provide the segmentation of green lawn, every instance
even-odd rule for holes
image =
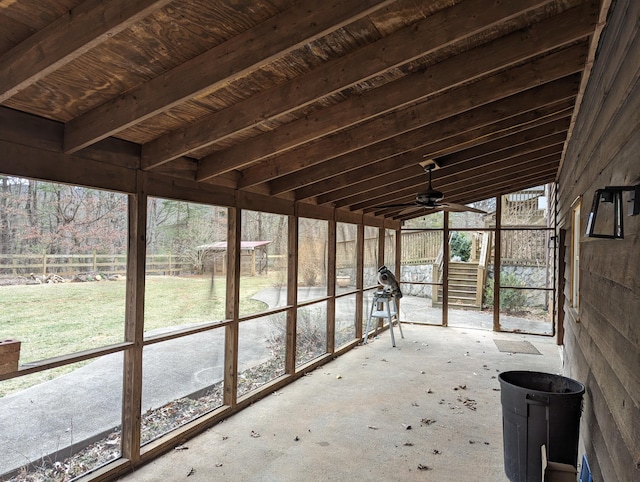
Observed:
[[[126,281],[115,281],[9,286],[0,287],[0,339],[14,338],[22,342],[20,362],[22,364],[121,342],[124,338],[125,294]],[[225,301],[225,278],[215,278],[212,286],[211,277],[148,277],[146,281],[145,298],[145,331],[224,319]],[[273,280],[266,276],[242,278],[241,312],[257,312],[264,308],[262,303],[251,299],[252,295],[264,288],[273,285]],[[31,375],[17,379],[0,382],[0,397],[20,386],[24,388],[78,367],[74,365]]]

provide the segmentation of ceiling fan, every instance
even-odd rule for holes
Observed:
[[[414,202],[379,206],[380,209],[397,208],[407,208],[399,212],[399,215],[406,214],[424,209],[432,213],[441,211],[460,212],[472,212],[486,214],[486,211],[460,204],[450,203],[444,203],[440,202],[444,197],[443,193],[433,188],[432,183],[432,171],[437,165],[432,161],[423,166],[425,171],[429,173],[429,182],[427,190],[417,194]]]

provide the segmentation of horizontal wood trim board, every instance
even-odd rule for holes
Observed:
[[[10,175],[70,184],[74,184],[93,188],[110,190],[133,194],[136,190],[136,171],[109,164],[81,158],[61,153],[43,150],[25,145],[17,144],[0,140],[0,172]]]

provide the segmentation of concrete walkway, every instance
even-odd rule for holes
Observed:
[[[431,308],[431,300],[412,296],[404,296],[400,301],[400,311],[401,321],[409,321],[415,323],[423,323],[437,325],[442,324],[442,308]],[[493,313],[484,311],[455,309],[455,305],[450,305],[448,316],[448,327],[455,327],[493,331]],[[550,320],[541,320],[521,317],[500,313],[500,322],[502,331],[507,332],[524,333],[540,335],[553,335],[553,328]]]

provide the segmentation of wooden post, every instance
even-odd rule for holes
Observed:
[[[384,252],[385,238],[386,233],[384,227],[380,227],[378,231],[378,253],[377,257],[378,261],[378,266],[374,267],[377,269],[384,264],[384,258],[385,250]]]
[[[395,261],[396,269],[397,273],[395,273],[397,277],[398,282],[402,281],[401,280],[402,252],[402,246],[401,233],[400,229],[397,229],[395,237]],[[398,323],[400,323],[400,311],[401,299],[396,299],[397,317]]]
[[[502,196],[500,195],[496,197],[496,220],[494,246],[494,298],[493,303],[494,307],[493,314],[493,331],[501,331],[500,320],[500,280],[501,258],[501,225],[502,203]]]
[[[229,268],[227,272],[226,295],[226,318],[232,320],[225,328],[224,393],[224,404],[233,407],[237,406],[238,360],[239,328],[240,264],[241,213],[241,209],[229,207],[227,253],[227,264]]]
[[[478,260],[478,254],[477,256],[478,246],[477,237],[477,233],[476,233],[472,235],[472,242],[470,260],[468,261],[474,262]]]
[[[380,266],[384,265],[384,257],[385,249],[384,251],[385,241],[385,236],[386,234],[384,226],[378,229],[378,252],[377,256],[378,262],[378,266],[374,267],[375,273]],[[381,329],[384,325],[384,318],[378,318],[377,322],[377,329]],[[382,311],[382,304],[378,304],[378,308]]]
[[[124,351],[123,380],[122,433],[122,457],[130,460],[134,466],[140,460],[141,428],[142,369],[143,353],[145,276],[146,234],[147,210],[147,198],[144,174],[138,172],[136,194],[129,196],[128,211],[128,220],[129,226],[126,289],[125,331],[125,340],[134,344]]]
[[[356,322],[355,332],[356,339],[363,339],[363,302],[364,296],[363,292],[364,276],[364,224],[357,224],[357,245],[356,260],[356,286],[357,290],[356,295],[356,314],[355,318]]]
[[[13,339],[8,339],[4,340],[0,340],[0,374],[4,374],[16,371],[18,370],[18,365],[20,356],[21,342]]]
[[[287,311],[285,370],[287,374],[294,374],[296,365],[296,355],[297,341],[296,337],[297,329],[297,290],[298,268],[298,218],[296,209],[295,215],[288,218],[288,261],[287,304],[292,307]]]
[[[93,250],[92,255],[92,263],[94,273],[96,270],[97,272],[97,259],[96,252],[97,251]]]
[[[327,261],[328,267],[327,271],[329,274],[327,281],[327,293],[329,297],[327,301],[326,340],[326,353],[334,353],[335,349],[336,305],[335,301],[336,287],[336,236],[336,222],[333,220],[328,223],[328,257]]]
[[[43,251],[42,270],[42,275],[45,276],[46,276],[47,263],[47,256],[46,251],[47,250]]]
[[[449,242],[449,216],[447,211],[443,211],[443,260],[442,267],[443,272],[442,281],[443,279],[442,288],[442,326],[448,326],[448,286],[449,264],[450,257]]]

